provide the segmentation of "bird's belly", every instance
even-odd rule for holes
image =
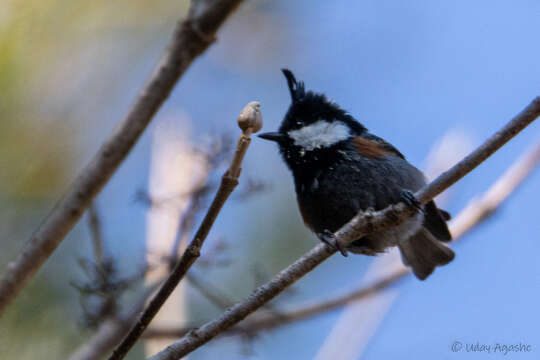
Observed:
[[[367,236],[371,250],[375,253],[383,252],[390,247],[396,246],[401,242],[415,235],[421,228],[423,224],[423,214],[420,212],[396,226],[377,232],[375,232]],[[355,243],[352,243],[350,250],[351,252],[355,252]],[[361,246],[361,241],[357,244]]]
[[[335,232],[350,220],[360,211],[370,208],[380,210],[401,200],[402,193],[404,189],[415,191],[423,185],[424,181],[423,177],[419,171],[401,159],[386,158],[381,160],[365,159],[358,161],[344,162],[317,172],[304,174],[300,173],[295,174],[295,182],[299,206],[305,223],[316,233],[322,233],[326,231]],[[374,253],[384,251],[387,247],[396,245],[403,239],[407,239],[418,232],[423,222],[423,214],[418,215],[393,228],[369,235],[366,239],[358,239],[357,243],[362,243],[372,249]]]
[[[376,200],[372,192],[362,192],[356,191],[354,195],[346,192],[335,192],[327,193],[315,191],[310,191],[303,194],[298,194],[298,202],[301,214],[306,225],[317,234],[322,233],[326,231],[335,232],[353,218],[359,211],[364,210],[368,207],[372,207]],[[348,248],[351,252],[372,255],[383,252],[388,248],[393,246],[397,246],[399,242],[409,238],[417,233],[423,225],[423,214],[419,213],[394,227],[378,232],[373,233],[363,239],[359,239],[351,244]]]

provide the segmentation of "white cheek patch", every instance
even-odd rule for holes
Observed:
[[[329,147],[350,137],[349,127],[341,121],[336,121],[330,122],[323,120],[319,120],[314,123],[296,130],[292,130],[288,132],[289,137],[294,140],[294,144],[301,147],[308,152],[318,148]]]

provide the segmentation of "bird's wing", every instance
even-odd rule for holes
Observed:
[[[438,209],[434,201],[430,200],[424,207],[425,212],[424,225],[427,230],[434,236],[441,241],[446,242],[450,241],[452,238],[446,223],[446,221],[450,219],[450,214],[444,210]],[[404,155],[392,145],[383,139],[370,133],[366,133],[361,136],[372,142],[385,151],[393,154],[400,158],[405,159]]]
[[[405,156],[398,150],[392,145],[383,139],[377,136],[370,133],[365,133],[367,134],[361,135],[368,139],[376,143],[380,146],[387,151],[392,153],[401,158],[405,159]]]

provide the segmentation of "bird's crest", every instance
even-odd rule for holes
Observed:
[[[302,99],[305,95],[305,89],[304,82],[300,81],[298,83],[294,75],[290,70],[286,69],[282,69],[282,71],[287,80],[288,85],[291,95],[292,102],[295,103]]]

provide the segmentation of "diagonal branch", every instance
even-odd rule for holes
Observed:
[[[149,79],[139,93],[127,115],[111,136],[105,142],[91,161],[81,172],[68,192],[57,204],[27,242],[18,257],[8,264],[0,280],[0,315],[59,245],[66,235],[78,221],[93,199],[105,185],[128,154],[160,107],[167,98],[176,83],[193,61],[213,43],[217,30],[242,1],[240,0],[193,0],[187,20],[178,24],[166,50]]]
[[[201,346],[240,321],[279,294],[287,287],[306,274],[336,252],[324,244],[319,244],[285,269],[280,272],[271,280],[257,289],[244,301],[236,304],[218,318],[207,323],[198,329],[191,331],[182,338],[151,358],[151,360],[170,360],[179,359]],[[465,158],[415,194],[420,202],[425,203],[455,183],[481,163],[538,117],[540,113],[540,97],[538,97],[506,125]],[[413,213],[414,209],[400,203],[379,211],[368,211],[360,213],[335,233],[336,240],[345,246],[353,240],[378,230],[395,225]]]
[[[517,187],[521,185],[526,178],[540,163],[540,139],[522,156],[483,194],[477,198],[473,198],[469,204],[455,217],[451,221],[450,228],[453,238],[460,238],[478,225],[491,217],[499,208],[504,201],[515,191]]]
[[[193,264],[200,255],[200,251],[207,236],[224,204],[236,186],[241,172],[241,164],[251,140],[251,134],[258,131],[262,126],[262,117],[260,111],[260,106],[258,102],[251,102],[244,107],[238,118],[238,125],[242,130],[232,162],[229,168],[223,176],[220,186],[204,218],[195,235],[170,274],[155,296],[151,300],[137,322],[131,329],[127,335],[114,351],[109,360],[121,360],[135,344],[154,317]]]

